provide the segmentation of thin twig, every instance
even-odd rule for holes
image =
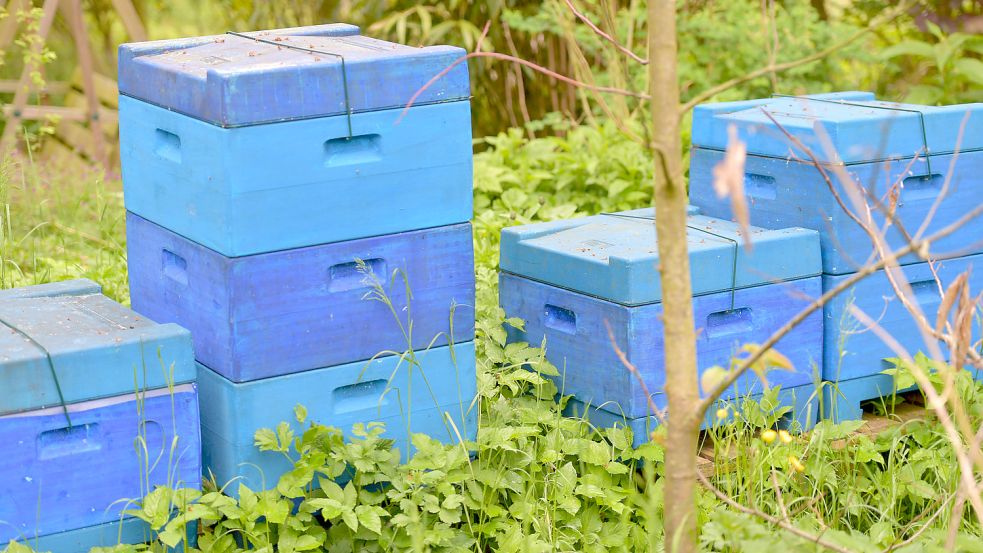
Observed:
[[[576,87],[594,91],[645,99],[650,97],[646,94],[617,88],[591,85],[560,74],[542,66],[517,57],[496,52],[480,52],[476,51],[467,54],[456,60],[432,78],[413,94],[394,124],[399,124],[416,101],[425,91],[459,65],[471,59],[478,58],[488,58],[520,64],[542,74]]]
[[[617,49],[623,53],[641,64],[646,65],[649,63],[647,59],[642,58],[620,43],[612,36],[601,29],[575,7],[572,0],[564,0],[567,6],[576,18],[580,20],[592,30],[597,35],[611,44]]]

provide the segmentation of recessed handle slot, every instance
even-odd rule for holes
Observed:
[[[708,338],[713,339],[736,334],[740,334],[748,332],[753,329],[753,317],[751,308],[739,308],[737,309],[729,310],[712,313],[708,315],[705,332]]]
[[[777,197],[777,186],[776,179],[772,176],[750,173],[746,173],[744,182],[745,192],[748,196],[758,199],[772,200]]]
[[[926,199],[934,199],[940,194],[945,180],[941,174],[932,174],[930,175],[909,176],[903,180],[901,195],[901,200],[906,201]]]
[[[98,451],[102,449],[102,434],[98,423],[94,423],[46,431],[39,434],[37,439],[38,459],[45,460],[77,455],[88,452]]]
[[[576,334],[576,314],[571,310],[553,305],[547,304],[544,308],[544,323],[546,327],[571,335]]]
[[[377,134],[369,134],[356,136],[332,139],[325,142],[325,166],[334,167],[378,161],[382,159],[381,136]]]
[[[920,306],[940,304],[941,299],[941,295],[938,283],[932,278],[927,280],[910,282],[911,288],[914,294],[915,299]]]
[[[371,280],[370,273],[383,282],[387,277],[387,269],[385,260],[380,258],[363,260],[364,270],[360,269],[357,261],[335,265],[329,268],[329,292],[340,292],[371,287]]]
[[[387,380],[381,379],[357,383],[337,388],[333,392],[333,410],[335,414],[342,414],[371,409],[388,405],[390,394],[384,395],[387,385]]]
[[[176,163],[182,163],[181,139],[177,134],[158,128],[155,132],[155,153],[160,157]]]
[[[169,250],[165,249],[162,252],[162,271],[165,277],[183,286],[188,285],[187,266],[187,261],[182,257]]]

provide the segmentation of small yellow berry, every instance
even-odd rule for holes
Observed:
[[[805,471],[805,467],[797,457],[793,455],[794,456],[789,456],[789,463],[791,468],[795,471],[801,473]]]
[[[787,444],[791,443],[793,440],[792,436],[788,432],[784,430],[779,430],[778,436],[782,443]]]
[[[716,411],[716,416],[718,420],[722,420],[727,418],[729,414],[729,411],[725,408],[721,408]]]
[[[765,443],[770,444],[776,439],[777,433],[773,430],[769,429],[761,433],[761,438]]]

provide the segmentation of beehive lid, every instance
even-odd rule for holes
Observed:
[[[173,324],[159,325],[114,302],[101,294],[101,288],[89,280],[76,280],[0,292],[0,415],[49,407],[121,395],[193,381],[196,375],[189,331]]]
[[[658,269],[659,261],[652,208],[503,229],[500,266],[502,270],[542,282],[629,306],[661,302],[662,292]],[[818,232],[797,228],[769,230],[754,227],[750,229],[753,251],[744,249],[744,238],[738,224],[697,214],[692,207],[687,220],[687,236],[694,296],[818,275],[822,272]]]
[[[931,155],[983,149],[983,103],[943,106],[938,107],[877,101],[873,94],[862,92],[846,92],[805,97],[781,97],[759,100],[701,105],[694,109],[692,136],[693,146],[724,150],[728,142],[728,126],[735,125],[750,154],[773,157],[809,159],[803,149],[794,145],[783,132],[782,127],[814,152],[819,161],[830,163],[853,163],[912,158],[916,155],[923,158],[926,146]],[[960,130],[967,115],[964,133],[960,138]]]
[[[123,44],[119,51],[119,93],[225,127],[239,126],[404,107],[423,86],[466,53],[463,49],[445,46],[416,48],[360,36],[358,28],[350,25],[336,24],[245,33],[243,37],[231,34],[185,39]],[[470,93],[467,65],[461,62],[420,94],[412,104],[419,105],[467,99]]]

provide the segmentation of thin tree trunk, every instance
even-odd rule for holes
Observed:
[[[665,456],[666,479],[664,508],[666,550],[670,553],[690,553],[696,551],[695,459],[697,454],[699,423],[703,415],[693,411],[699,405],[690,270],[686,237],[687,192],[682,173],[681,139],[678,127],[679,93],[677,74],[676,12],[674,0],[649,0],[648,27],[651,108],[652,118],[652,146],[656,163],[654,195],[663,302],[666,386],[669,408],[668,434]]]

